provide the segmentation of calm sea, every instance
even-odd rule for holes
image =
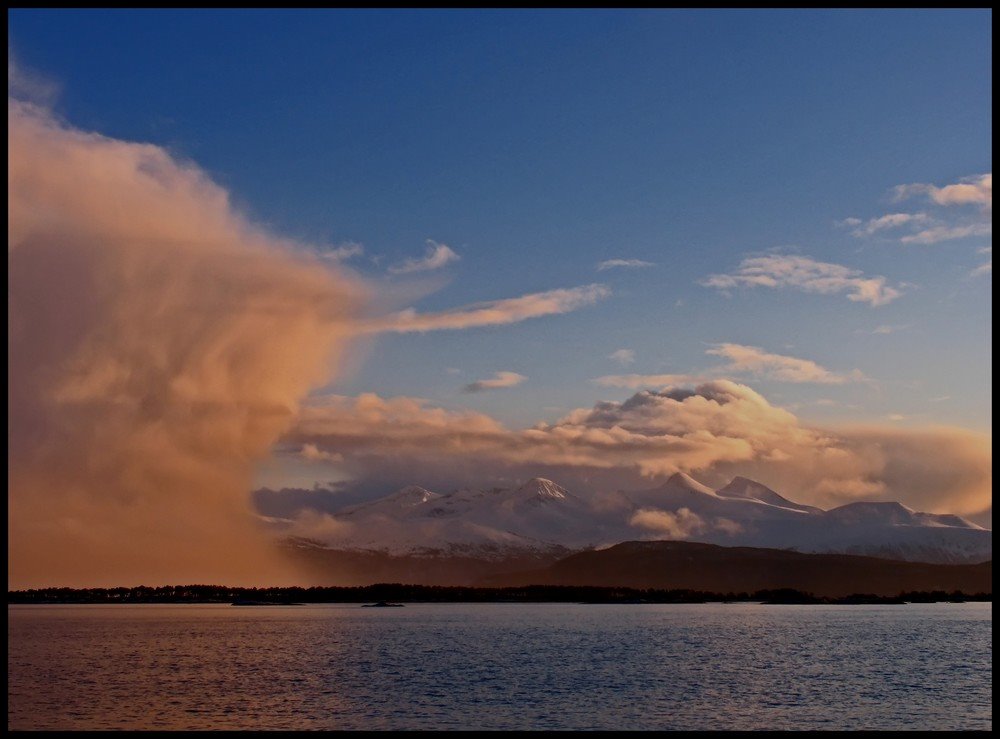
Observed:
[[[8,729],[992,729],[991,603],[888,606],[461,604],[378,609],[343,604],[290,607],[233,607],[225,605],[8,606]]]

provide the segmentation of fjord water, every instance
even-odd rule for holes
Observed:
[[[991,603],[857,606],[484,604],[408,604],[405,608],[373,609],[350,604],[234,608],[228,605],[86,605],[8,606],[8,729],[992,729]]]

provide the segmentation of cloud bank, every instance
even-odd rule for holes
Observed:
[[[799,501],[826,507],[857,500],[899,500],[922,511],[974,514],[991,507],[991,454],[989,436],[950,428],[902,429],[887,426],[841,429],[814,428],[802,424],[790,411],[774,406],[748,386],[726,380],[715,380],[692,387],[638,392],[623,402],[604,401],[572,412],[557,421],[518,430],[509,429],[483,413],[439,409],[413,398],[383,398],[369,393],[358,397],[330,396],[310,401],[282,443],[287,454],[300,454],[307,445],[343,455],[338,467],[374,496],[413,483],[441,491],[463,486],[490,487],[542,474],[580,494],[602,495],[617,490],[651,487],[675,472],[699,473],[699,478],[718,486],[739,474],[758,480]]]

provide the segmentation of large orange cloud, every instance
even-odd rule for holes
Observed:
[[[8,100],[9,318],[9,586],[194,581],[258,582],[286,576],[281,563],[257,531],[247,497],[254,466],[295,417],[301,397],[331,374],[364,294],[358,283],[251,224],[231,208],[226,193],[195,167],[177,161],[161,148],[110,139],[69,128],[31,104]]]
[[[300,401],[314,387],[333,380],[350,338],[388,332],[419,332],[504,324],[575,310],[609,295],[607,287],[595,285],[530,294],[433,314],[371,315],[372,290],[312,249],[268,233],[231,208],[228,194],[192,164],[180,162],[160,147],[112,139],[63,125],[43,108],[8,97],[9,436],[9,585],[121,585],[158,582],[272,583],[295,578],[257,526],[249,496],[254,468],[297,416]],[[352,245],[335,253],[342,257],[360,250]]]

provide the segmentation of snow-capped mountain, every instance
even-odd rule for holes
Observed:
[[[756,481],[738,477],[716,491],[679,472],[657,488],[620,493],[597,504],[580,498],[550,480],[535,478],[513,489],[467,489],[441,494],[413,485],[381,499],[343,509],[333,515],[336,524],[322,543],[329,548],[412,556],[469,556],[496,560],[527,552],[554,554],[588,548],[599,548],[630,540],[682,540],[723,545],[789,549],[801,552],[859,554],[895,559],[942,563],[974,563],[992,559],[992,533],[958,516],[916,512],[896,502],[856,502],[827,511],[792,501]]]

